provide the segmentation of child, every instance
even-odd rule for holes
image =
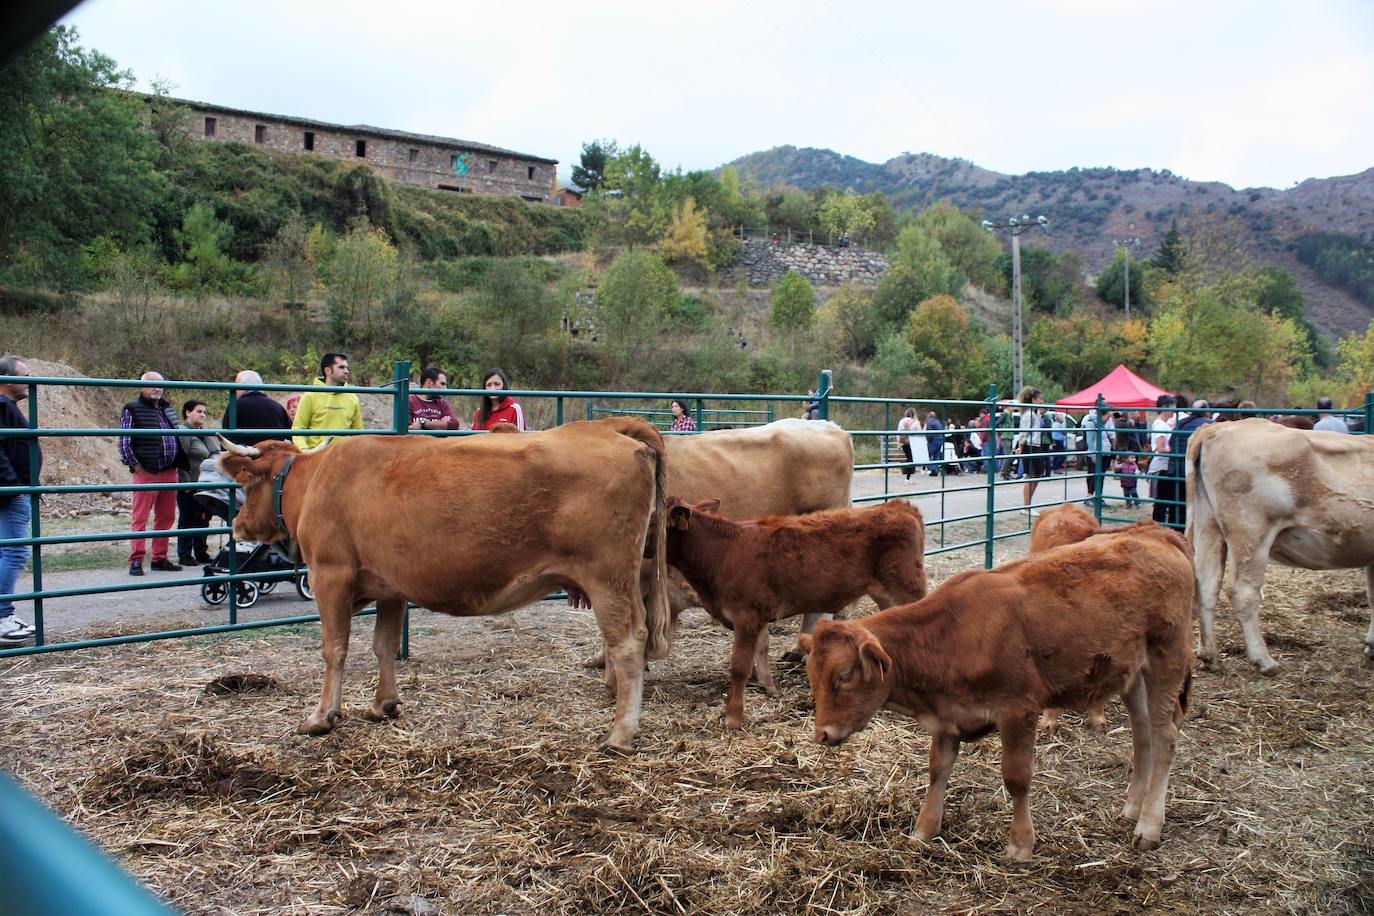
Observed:
[[[1115,467],[1116,473],[1120,475],[1120,482],[1127,509],[1139,505],[1137,482],[1138,465],[1136,457],[1132,455],[1125,455],[1118,460]]]

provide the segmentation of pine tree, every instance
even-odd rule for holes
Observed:
[[[1161,243],[1158,251],[1152,259],[1154,265],[1172,275],[1178,275],[1184,269],[1184,249],[1176,221],[1172,221],[1170,228]]]

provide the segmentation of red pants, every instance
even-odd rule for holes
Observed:
[[[154,530],[173,530],[176,524],[176,490],[160,490],[156,491],[134,491],[131,531],[140,532],[147,530],[147,522],[151,510],[154,517]],[[133,479],[134,484],[178,483],[177,469],[173,468],[158,473],[134,472]],[[166,560],[168,553],[168,537],[152,538],[152,557],[153,561]],[[131,539],[129,562],[141,562],[145,555],[145,539]]]

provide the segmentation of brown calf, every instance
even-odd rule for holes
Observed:
[[[1076,504],[1066,503],[1041,513],[1031,528],[1029,554],[1034,555],[1053,548],[1081,542],[1087,538],[1102,531],[1099,521],[1090,513]],[[1088,710],[1087,719],[1090,726],[1100,731],[1106,731],[1107,721],[1103,707],[1099,703]],[[1039,725],[1051,732],[1057,731],[1061,709],[1053,707],[1046,710]]]
[[[1126,702],[1132,729],[1133,771],[1122,816],[1137,820],[1134,838],[1143,849],[1159,844],[1168,779],[1192,678],[1191,618],[1194,594],[1192,566],[1186,542],[1173,531],[1157,526],[1062,547],[990,570],[958,573],[923,601],[858,620],[820,624],[809,642],[808,676],[815,698],[815,739],[835,745],[865,726],[882,706],[916,718],[931,733],[930,784],[917,824],[917,836],[928,841],[940,832],[947,778],[963,741],[976,740],[994,729],[1002,733],[1002,774],[1014,808],[1007,853],[1012,860],[1030,860],[1035,838],[1027,803],[1037,718],[1045,707],[1083,708],[1118,693]]]
[[[801,613],[836,613],[866,593],[882,608],[920,599],[927,592],[923,558],[924,528],[919,510],[904,501],[893,501],[868,509],[839,509],[792,517],[776,516],[740,523],[711,512],[717,501],[708,499],[693,505],[668,498],[667,563],[681,572],[712,616],[734,631],[730,688],[725,715],[726,728],[739,728],[744,718],[744,687],[751,670],[770,697],[778,695],[768,665],[768,623]]]

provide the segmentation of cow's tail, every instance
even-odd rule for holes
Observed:
[[[660,659],[669,656],[673,632],[668,595],[668,576],[666,554],[666,448],[662,435],[651,425],[639,419],[617,417],[603,422],[614,423],[619,432],[646,445],[654,453],[654,490],[648,549],[645,555],[652,557],[653,571],[649,591],[645,602],[647,635],[645,659]]]

